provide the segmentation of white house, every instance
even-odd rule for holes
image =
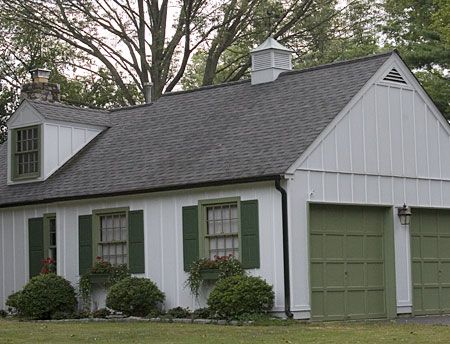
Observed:
[[[291,52],[270,38],[252,53],[252,76],[250,80],[166,94],[151,104],[108,111],[77,108],[50,101],[34,100],[33,89],[8,122],[8,141],[0,146],[0,309],[11,293],[21,288],[31,276],[39,272],[42,257],[56,256],[58,273],[76,284],[81,274],[92,265],[93,257],[98,255],[114,263],[126,262],[134,273],[151,278],[167,296],[166,307],[184,306],[193,309],[205,303],[205,292],[197,301],[184,286],[187,266],[197,257],[232,254],[238,257],[251,274],[261,276],[273,285],[276,297],[274,311],[303,319],[393,318],[400,314],[436,314],[450,312],[450,127],[398,54],[393,52],[291,72]],[[36,78],[34,83],[41,97],[54,97],[54,86]],[[412,211],[410,224],[401,225],[403,205]]]

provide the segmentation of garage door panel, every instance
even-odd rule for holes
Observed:
[[[382,237],[376,236],[377,237],[372,237],[368,236],[370,237],[366,237],[365,241],[366,243],[365,248],[366,258],[368,259],[372,259],[379,260],[383,259],[383,246]]]
[[[450,286],[446,286],[442,287],[441,285],[441,292],[440,290],[441,298],[441,307],[443,312],[449,313],[450,311]]]
[[[320,318],[324,317],[325,312],[324,305],[324,295],[325,293],[321,291],[312,291],[311,298],[312,304],[314,304],[314,306],[311,311],[311,316],[315,318]]]
[[[422,211],[421,209],[420,226],[417,228],[419,233],[423,235],[430,234],[437,234],[438,230],[438,220],[436,210],[431,209],[427,210],[428,209],[423,209]]]
[[[374,291],[369,291],[367,292],[368,296],[367,299],[368,313],[374,316],[378,315],[382,315],[386,313],[385,304],[385,295],[384,290],[372,290]]]
[[[450,284],[450,262],[446,261],[448,262],[441,262],[440,269],[441,270],[440,277],[440,283],[443,284]]]
[[[338,287],[343,288],[345,284],[345,264],[343,263],[327,263],[325,269],[325,278],[326,286],[329,287]]]
[[[420,237],[412,237],[411,240],[412,258],[415,259],[420,258],[421,256],[421,242]]]
[[[325,312],[326,316],[336,318],[345,318],[346,313],[345,308],[345,295],[343,291],[327,291],[325,295]]]
[[[438,238],[436,237],[430,237],[426,236],[428,237],[422,237],[421,242],[421,257],[424,258],[434,258],[437,256],[438,250]]]
[[[420,262],[413,262],[412,265],[412,273],[414,277],[413,283],[414,287],[416,285],[421,285],[422,283],[423,278],[422,277],[422,263]]]
[[[354,290],[356,291],[348,291],[348,299],[351,300],[348,304],[347,308],[347,312],[350,317],[357,317],[364,316],[366,313],[366,293],[363,289],[363,291]]]
[[[349,288],[354,287],[360,287],[364,288],[365,286],[365,264],[363,263],[347,263],[347,270],[346,268],[347,276],[347,285]]]
[[[413,216],[410,229],[411,233],[412,267],[413,291],[413,306],[415,314],[433,314],[450,313],[450,211],[442,209],[412,209]]]
[[[423,287],[422,290],[422,302],[427,305],[427,309],[431,311],[439,311],[440,309],[439,294],[439,288],[437,287]]]
[[[360,260],[364,258],[364,236],[361,236],[351,235],[346,237],[346,243],[347,247],[346,254],[346,258],[351,259],[355,259]]]
[[[422,281],[421,281],[423,285],[437,285],[439,282],[439,263],[437,262],[425,262],[423,263],[422,274]]]
[[[440,237],[439,242],[438,240],[439,254],[439,258],[444,259],[450,259],[450,238],[446,237]],[[449,233],[450,235],[450,231],[449,229]]]
[[[364,228],[365,234],[379,234],[380,232],[380,228],[384,228],[384,209],[375,208],[373,209],[364,209]]]
[[[383,287],[384,283],[384,264],[375,263],[371,264],[370,264],[371,263],[367,264],[367,286],[370,287]]]
[[[310,255],[311,263],[310,267],[311,287],[312,317],[321,320],[341,320],[351,318],[386,317],[384,246],[384,225],[386,210],[382,208],[355,206],[317,205],[310,205]]]
[[[340,235],[327,235],[324,240],[324,257],[330,259],[343,259],[344,257],[344,238]]]
[[[310,237],[310,252],[311,258],[322,258],[324,254],[323,249],[323,235],[319,234],[319,235],[312,234]]]

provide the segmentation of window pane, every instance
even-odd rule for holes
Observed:
[[[100,233],[102,237],[102,251],[101,255],[102,259],[109,262],[114,265],[126,263],[127,248],[127,244],[122,242],[127,240],[127,229],[126,225],[127,223],[125,214],[115,214],[113,215],[106,215],[100,216]]]

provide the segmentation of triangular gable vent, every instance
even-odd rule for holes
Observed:
[[[404,84],[408,84],[407,83],[403,78],[396,68],[392,68],[390,72],[385,76],[383,80],[386,81]]]

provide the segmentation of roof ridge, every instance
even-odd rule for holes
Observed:
[[[176,91],[165,93],[161,96],[171,96],[181,94],[189,93],[211,89],[236,85],[238,84],[250,82],[252,80],[248,78],[248,79],[226,82],[220,84],[203,86],[198,87],[193,89]]]
[[[287,71],[280,74],[280,76],[284,76],[293,74],[297,74],[312,71],[333,67],[341,65],[345,65],[360,62],[377,58],[391,55],[398,52],[396,49],[387,52],[374,54],[366,56],[349,59],[348,60],[336,61],[328,63],[301,69]]]
[[[85,107],[68,104],[58,102],[54,102],[32,99],[34,100],[27,99],[26,100],[32,104],[35,103],[53,106],[60,107],[70,108],[73,109],[87,111],[95,111],[107,114],[111,112],[111,110],[110,109],[106,109],[91,107]]]

